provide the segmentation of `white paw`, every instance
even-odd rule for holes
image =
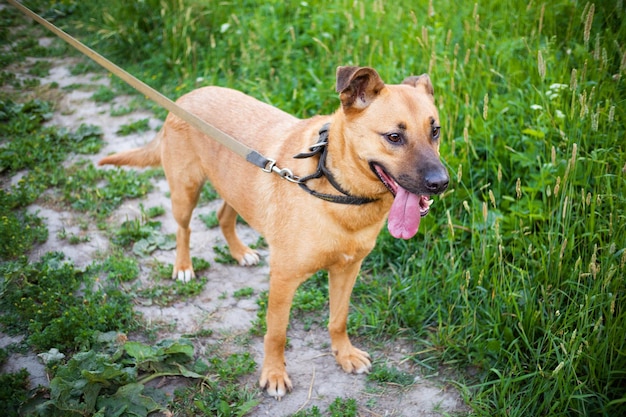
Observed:
[[[371,365],[362,365],[361,367],[357,368],[354,372],[357,374],[369,373],[370,371]]]
[[[246,252],[242,258],[239,262],[241,266],[253,266],[258,264],[260,260],[260,259],[259,255],[255,252]]]
[[[267,394],[275,399],[279,401],[285,396],[287,392],[285,388],[279,387],[281,388],[267,388]]]
[[[182,270],[178,271],[177,278],[177,280],[187,283],[188,282],[194,277],[192,270],[188,269],[186,270]]]
[[[292,391],[293,387],[292,383],[287,373],[283,370],[282,372],[276,372],[262,371],[262,375],[260,381],[260,387],[266,390],[267,394],[279,401],[290,391]]]

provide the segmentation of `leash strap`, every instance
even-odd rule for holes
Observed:
[[[174,102],[96,52],[18,2],[14,0],[7,1],[24,14],[37,22],[79,51],[127,83],[132,87],[200,131],[244,158],[249,162],[263,169],[267,172],[277,172],[284,171],[275,167],[275,162],[269,159],[238,141],[229,135],[209,124],[195,115],[183,109]]]

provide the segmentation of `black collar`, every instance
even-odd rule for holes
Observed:
[[[326,161],[328,145],[329,131],[330,124],[326,123],[319,131],[319,139],[317,143],[309,148],[310,152],[300,153],[293,157],[299,159],[307,158],[319,155],[319,159],[317,169],[313,174],[300,178],[299,183],[300,187],[307,192],[312,195],[323,200],[340,204],[361,205],[373,202],[377,200],[371,198],[354,196],[344,190],[336,180],[334,176],[326,166]],[[309,180],[322,177],[324,175],[329,182],[341,195],[328,194],[318,192],[309,188],[305,183]]]

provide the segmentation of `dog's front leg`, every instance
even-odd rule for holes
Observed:
[[[292,301],[297,288],[304,279],[296,279],[284,276],[279,273],[270,272],[270,285],[267,316],[267,330],[264,340],[264,350],[265,354],[260,381],[260,386],[265,389],[269,395],[279,399],[292,389],[292,384],[287,372],[284,354],[286,335]]]
[[[329,269],[329,288],[330,308],[329,331],[331,339],[331,348],[336,360],[346,373],[359,373],[368,372],[371,367],[371,361],[368,353],[354,347],[351,343],[347,334],[347,320],[351,293],[361,265],[361,261],[354,264],[337,266]]]

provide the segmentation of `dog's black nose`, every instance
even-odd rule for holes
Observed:
[[[424,184],[427,190],[432,194],[438,194],[444,191],[448,187],[449,181],[449,177],[446,169],[442,167],[441,169],[436,170],[432,170],[427,173],[424,178]]]

